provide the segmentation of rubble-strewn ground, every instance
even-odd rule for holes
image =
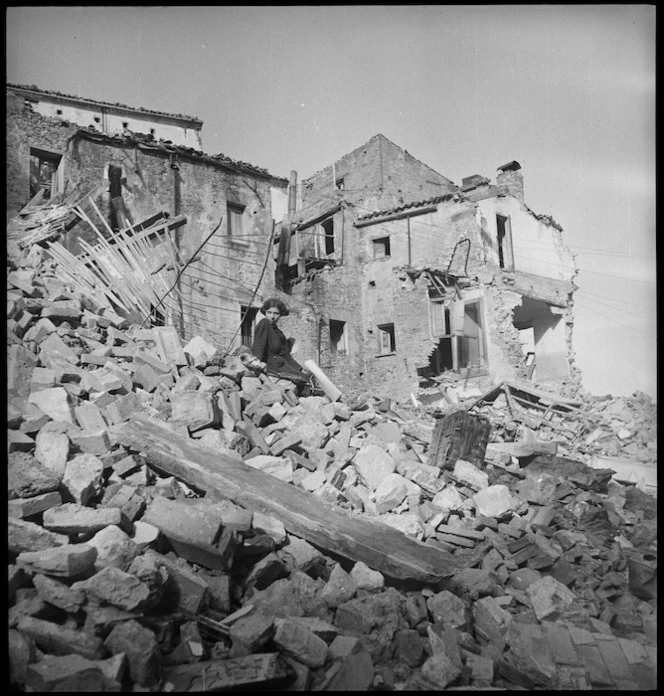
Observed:
[[[198,336],[183,346],[169,328],[143,328],[79,295],[58,280],[56,267],[39,245],[8,257],[8,536],[10,685],[17,691],[656,689],[656,499],[641,487],[612,479],[611,459],[656,467],[656,407],[641,393],[628,398],[583,398],[582,418],[555,416],[553,426],[515,418],[504,395],[479,402],[470,410],[492,424],[483,462],[458,461],[439,469],[429,446],[440,418],[466,407],[477,395],[456,394],[457,403],[443,407],[398,405],[371,395],[333,402],[323,395],[298,399],[287,383],[254,376],[237,356],[223,356]],[[149,464],[151,452],[124,444],[123,429],[140,415],[168,424],[173,436],[249,465],[318,496],[354,519],[371,517],[418,541],[451,553],[460,564],[439,582],[425,585],[388,578],[358,560],[334,557],[291,533],[277,517],[210,496]],[[557,429],[555,418],[573,425]]]

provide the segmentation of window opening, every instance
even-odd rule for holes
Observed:
[[[322,227],[324,232],[325,248],[325,254],[328,255],[333,254],[335,249],[334,230],[334,221],[332,217],[322,223]]]
[[[337,190],[344,190],[345,188],[345,182],[343,177],[336,179],[335,186]]]
[[[57,109],[56,112],[57,115],[62,115],[63,113],[62,109]]]
[[[232,237],[241,237],[243,232],[243,218],[244,206],[228,203],[227,206],[227,225],[228,235]]]
[[[101,120],[100,117],[94,117],[94,122],[96,123],[100,123]]]
[[[346,328],[346,322],[338,320],[333,320],[331,319],[329,323],[330,335],[330,351],[332,355],[342,355],[346,354],[348,350]]]
[[[255,321],[258,311],[258,309],[253,307],[241,306],[240,310],[241,316],[241,341],[242,345],[251,348],[253,340]]]
[[[372,240],[373,244],[373,257],[376,258],[387,257],[391,256],[390,241],[390,237],[385,237]]]
[[[57,171],[63,157],[56,153],[51,153],[37,149],[31,147],[30,154],[30,197],[33,198],[40,190],[44,191],[43,198],[49,200],[57,187],[56,176]]]
[[[127,129],[129,124],[127,123],[129,122],[122,122],[122,125],[124,129]]]
[[[378,325],[379,333],[379,355],[385,355],[394,353],[396,348],[395,343],[395,338],[394,323]]]
[[[452,302],[439,300],[430,302],[431,330],[433,337],[439,339],[436,348],[430,356],[429,365],[417,371],[422,376],[434,376],[446,371],[472,370],[485,366],[485,353],[480,301],[467,302],[459,301]]]
[[[505,269],[512,270],[514,266],[513,261],[512,244],[510,222],[509,217],[498,214],[496,215],[497,235],[497,240],[499,267]]]

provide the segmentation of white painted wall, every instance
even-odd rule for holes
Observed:
[[[190,147],[198,150],[202,149],[202,143],[200,130],[189,128],[184,128],[176,124],[165,122],[166,118],[162,119],[155,115],[147,113],[143,116],[137,113],[133,115],[125,114],[102,113],[102,109],[82,104],[76,106],[43,100],[37,102],[31,102],[33,110],[43,116],[62,119],[86,127],[91,125],[101,132],[108,135],[121,134],[126,130],[123,124],[127,123],[127,129],[134,132],[148,135],[152,132],[156,140],[168,140],[176,145]]]
[[[545,221],[539,220],[516,199],[511,196],[486,198],[478,202],[478,212],[479,222],[491,240],[491,246],[485,242],[486,260],[498,265],[496,214],[508,216],[510,220],[515,270],[561,280],[571,280],[574,274],[575,264],[572,252],[564,245],[561,232]]]

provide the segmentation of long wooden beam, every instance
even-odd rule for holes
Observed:
[[[358,515],[353,515],[297,487],[252,467],[240,460],[221,453],[216,454],[188,442],[175,432],[169,424],[138,412],[119,430],[118,441],[124,445],[142,453],[153,468],[180,479],[189,486],[230,500],[250,510],[274,516],[282,522],[288,532],[306,540],[323,550],[356,561],[361,561],[390,578],[436,584],[453,574],[462,564],[452,554],[410,538],[398,530]]]

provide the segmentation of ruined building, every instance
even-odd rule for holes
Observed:
[[[201,151],[201,121],[193,117],[103,103],[31,88],[7,86],[7,208],[13,215],[30,201],[57,203],[73,192],[89,193],[102,219],[89,212],[96,225],[110,230],[129,229],[136,235],[157,215],[166,219],[162,236],[152,234],[149,243],[167,250],[167,265],[177,279],[175,307],[154,308],[156,320],[174,324],[185,341],[199,334],[224,349],[250,344],[261,303],[273,293],[281,293],[293,311],[282,323],[287,334],[297,338],[297,359],[314,359],[341,389],[352,391],[359,387],[401,400],[450,384],[486,389],[502,379],[516,378],[570,385],[580,382],[571,347],[573,281],[576,271],[572,253],[563,245],[561,229],[551,218],[533,213],[524,202],[523,176],[517,161],[498,168],[495,183],[480,175],[470,176],[458,186],[380,134],[298,185],[293,171],[290,182],[251,164]],[[63,236],[68,250],[78,254],[78,241],[90,235],[89,226],[80,221]]]
[[[272,175],[264,169],[220,155],[210,155],[189,146],[190,142],[200,146],[200,119],[102,103],[26,88],[7,86],[7,213],[14,214],[30,201],[59,201],[72,192],[90,193],[104,220],[88,209],[93,223],[103,229],[105,224],[113,230],[131,227],[137,235],[147,222],[162,214],[173,222],[163,229],[175,246],[169,260],[174,273],[181,272],[177,287],[177,310],[161,319],[178,327],[183,339],[201,334],[223,349],[240,340],[249,341],[253,313],[246,308],[272,292],[274,274],[262,272],[270,251],[275,218],[281,219],[285,208],[287,180]],[[87,237],[91,229],[82,221],[65,234],[65,244],[74,253],[78,252],[77,239]],[[171,248],[160,238],[149,242]],[[117,128],[117,118],[125,118]]]
[[[525,204],[523,177],[517,161],[499,167],[495,182],[477,175],[464,179],[460,188],[381,135],[375,135],[370,141],[301,183],[301,205],[291,221],[289,243],[274,248],[286,289],[298,303],[310,308],[299,312],[305,320],[298,323],[303,354],[313,356],[337,384],[348,389],[361,382],[369,390],[401,400],[437,384],[461,384],[485,388],[498,381],[512,378],[572,384],[580,380],[571,349],[573,280],[576,272],[573,256],[563,243],[561,229],[551,218],[534,214]]]

